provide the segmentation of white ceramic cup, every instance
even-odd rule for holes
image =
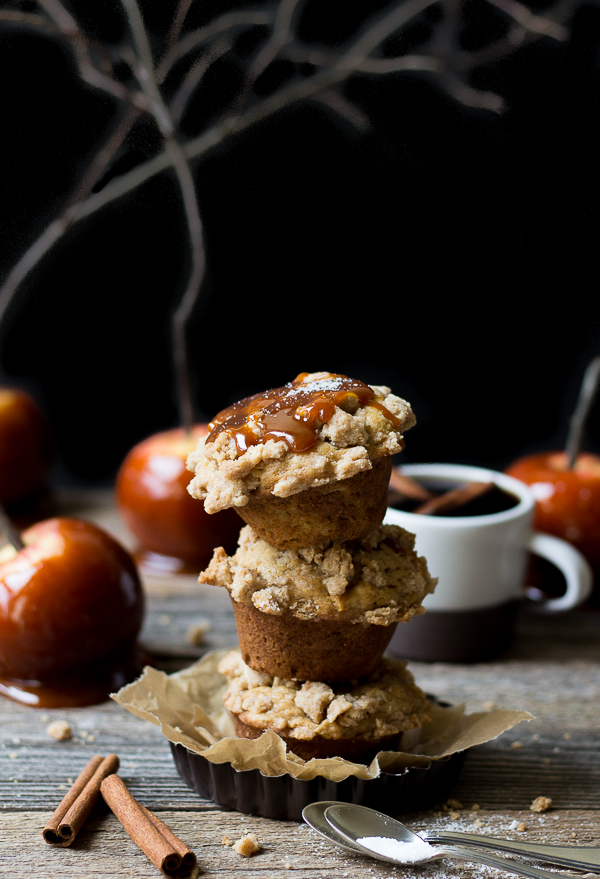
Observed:
[[[448,464],[422,464],[404,466],[401,471],[425,485],[441,483],[492,482],[519,501],[512,508],[488,515],[448,517],[416,514],[389,508],[384,521],[388,524],[397,524],[416,535],[415,550],[426,558],[431,575],[439,578],[435,592],[424,600],[425,614],[398,626],[390,646],[390,652],[405,658],[430,660],[467,661],[492,657],[510,644],[517,604],[524,596],[524,583],[528,552],[542,556],[558,567],[566,579],[566,592],[562,597],[537,601],[534,606],[541,612],[564,611],[584,602],[592,592],[593,575],[589,564],[574,547],[557,537],[533,531],[532,526],[535,502],[529,487],[520,481],[501,473],[483,468]]]

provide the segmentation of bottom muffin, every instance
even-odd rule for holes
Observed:
[[[395,749],[403,732],[420,728],[430,718],[428,698],[416,685],[412,676],[402,661],[385,659],[370,676],[352,684],[329,685],[318,681],[303,682],[275,677],[251,669],[243,662],[240,652],[236,650],[226,655],[217,668],[229,678],[229,685],[224,695],[224,704],[233,716],[238,737],[257,738],[266,730],[273,730],[283,739],[289,750],[303,759],[339,757],[355,762],[369,763],[378,751]]]

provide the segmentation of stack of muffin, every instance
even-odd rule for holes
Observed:
[[[240,648],[224,657],[218,669],[230,679],[224,698],[240,737],[257,738],[268,728],[278,733],[292,752],[304,759],[339,756],[357,762],[369,762],[378,751],[398,748],[403,732],[419,728],[429,717],[428,701],[402,662],[382,658],[396,627],[423,612],[422,600],[435,586],[424,560],[414,552],[414,536],[397,526],[383,524],[393,455],[404,447],[402,433],[416,422],[408,403],[382,388],[330,373],[303,374],[285,386],[243,400],[219,414],[187,463],[195,475],[188,490],[203,502],[208,513],[233,506],[247,524],[241,531],[238,548],[232,557],[219,547],[199,581],[227,588],[233,604]]]

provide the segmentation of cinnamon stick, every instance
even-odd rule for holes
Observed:
[[[390,479],[390,488],[399,494],[408,499],[426,501],[434,497],[434,494],[416,480],[400,471],[396,468],[392,468]]]
[[[484,495],[493,490],[495,484],[492,482],[470,482],[437,496],[421,505],[413,511],[415,514],[430,515],[442,515],[458,508]]]
[[[105,758],[97,755],[92,758],[78,777],[49,820],[42,832],[45,841],[50,844],[63,847],[69,846],[74,840],[81,827],[91,812],[99,796],[101,783],[108,775],[117,771],[119,767],[119,758],[114,754],[110,754]]]
[[[148,810],[133,797],[120,777],[112,774],[101,782],[101,792],[104,799],[131,838],[152,862],[155,866],[169,876],[178,877],[190,873],[196,865],[196,856],[159,818]]]

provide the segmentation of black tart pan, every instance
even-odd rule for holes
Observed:
[[[265,776],[257,769],[242,771],[234,769],[230,763],[214,764],[180,744],[170,743],[175,765],[182,779],[203,798],[208,798],[224,808],[273,819],[302,822],[302,809],[313,802],[327,800],[353,803],[366,806],[392,816],[423,809],[445,801],[458,777],[466,755],[465,750],[436,761],[423,768],[408,768],[399,773],[382,772],[375,779],[360,779],[352,775],[338,783],[320,776],[308,780],[300,780],[286,773],[279,776]]]

